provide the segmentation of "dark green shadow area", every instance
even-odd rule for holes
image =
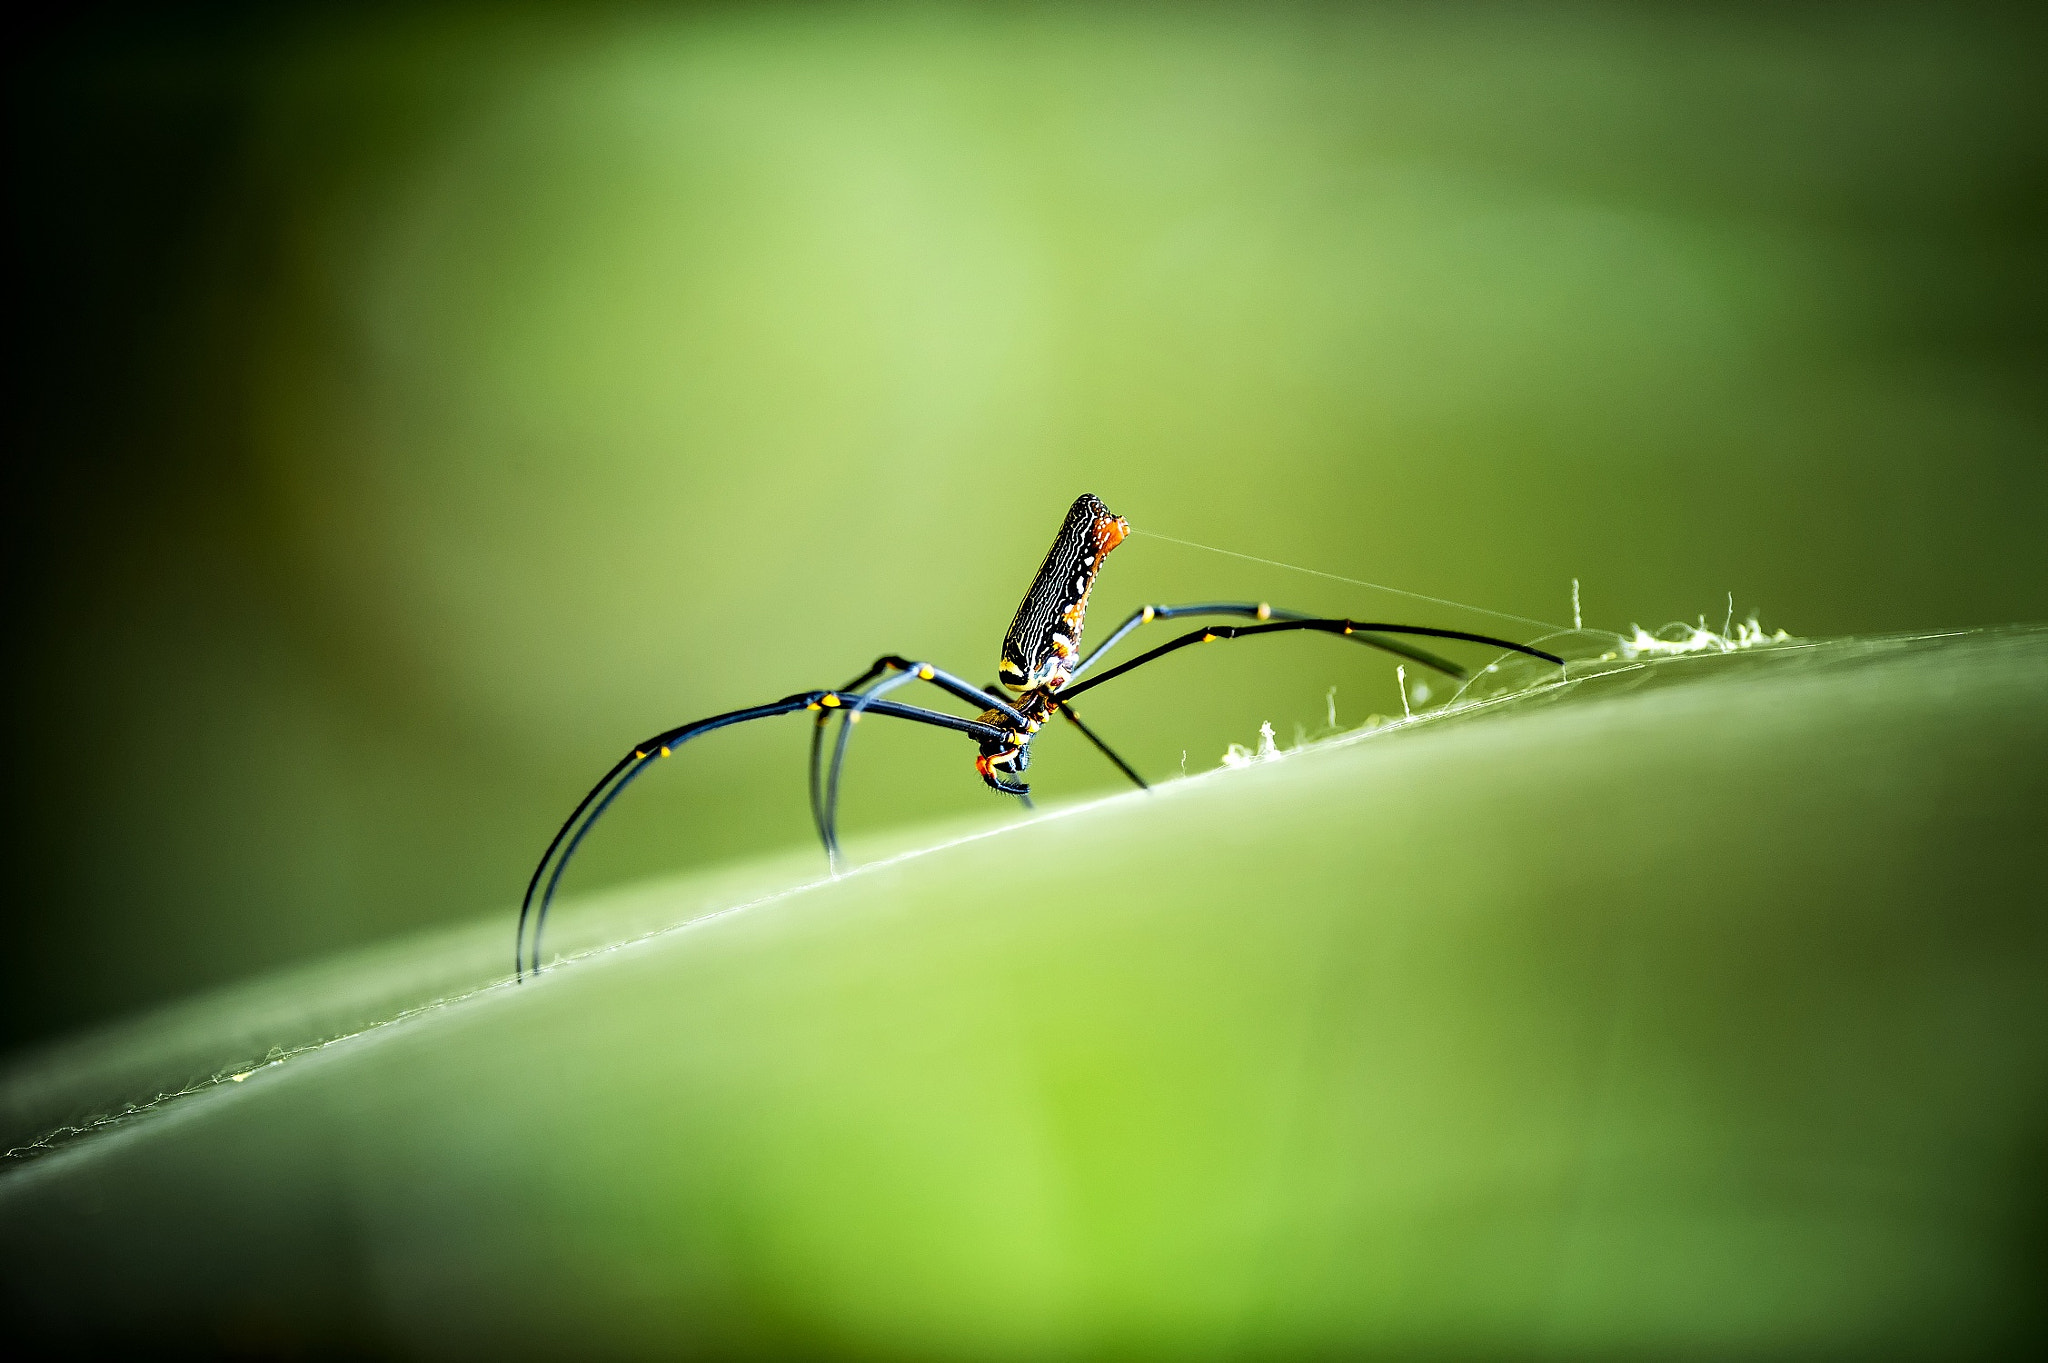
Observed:
[[[1080,807],[566,963],[526,987],[498,986],[226,1082],[22,1164],[0,1179],[0,1246],[16,1326],[76,1343],[434,1356],[1249,1357],[1957,1356],[1997,1354],[2039,1328],[2048,1035],[2039,839],[2048,797],[2048,633],[2011,631],[1671,659],[1494,707]],[[565,915],[565,950],[660,916],[647,898]],[[708,881],[665,887],[676,921],[714,905]],[[327,987],[359,990],[390,961],[337,972]]]

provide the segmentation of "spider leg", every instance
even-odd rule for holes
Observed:
[[[1563,667],[1563,660],[1556,655],[1528,646],[1491,636],[1428,627],[1328,618],[1306,618],[1274,621],[1250,626],[1219,626],[1193,631],[1084,681],[1064,688],[1059,695],[1062,703],[1071,696],[1077,695],[1187,646],[1224,639],[1234,639],[1285,632],[1314,631],[1343,637],[1367,633],[1406,634],[1484,644],[1529,656]]]
[[[858,722],[864,705],[862,700],[856,700],[844,713],[830,768],[821,834],[826,840],[828,853],[836,869],[839,859],[836,831],[836,809],[839,793],[839,783],[852,727]],[[1141,789],[1150,790],[1149,784],[1102,739],[1073,712],[1062,704],[1059,711],[1128,778]],[[913,673],[907,673],[885,680],[866,693],[866,698],[879,697],[913,679]],[[983,691],[998,707],[1009,708],[999,695],[998,684]],[[1035,808],[1028,794],[1020,791],[1018,795],[1027,810]]]
[[[825,786],[824,807],[818,830],[836,870],[840,860],[836,831],[836,813],[841,775],[853,727],[872,700],[914,680],[928,681],[959,697],[998,711],[1022,728],[1027,721],[998,691],[977,688],[926,663],[910,662],[892,655],[878,660],[876,666],[896,669],[898,674],[880,681],[845,707]],[[1027,808],[1031,807],[1028,795],[1019,793]]]
[[[1316,618],[1307,613],[1271,607],[1265,603],[1235,603],[1214,602],[1172,606],[1146,605],[1132,612],[1105,641],[1089,652],[1071,674],[1070,681],[1077,679],[1112,647],[1137,628],[1152,621],[1203,615],[1227,615],[1257,620],[1300,621]],[[1356,642],[1407,659],[1462,681],[1468,674],[1462,666],[1416,646],[1368,633],[1356,633],[1350,636]]]
[[[905,670],[876,684],[870,691],[859,697],[847,708],[836,737],[826,785],[824,816],[821,828],[835,871],[840,861],[836,830],[836,814],[841,773],[852,731],[866,705],[917,678],[914,672]]]
[[[721,714],[665,731],[638,745],[616,763],[582,799],[548,845],[523,897],[515,950],[515,976],[522,976],[528,964],[536,975],[541,967],[541,938],[549,908],[568,863],[593,826],[624,790],[657,760],[689,740],[721,728],[813,708],[836,709],[845,703],[837,692],[809,690],[767,704]],[[899,703],[861,698],[873,712],[965,733],[979,741],[1000,740],[1004,731],[978,721]],[[533,934],[530,958],[524,954],[526,924],[532,916]],[[534,913],[534,897],[552,858],[554,863]]]
[[[811,736],[808,761],[808,793],[810,810],[814,826],[836,870],[836,855],[830,839],[827,835],[823,812],[821,781],[821,761],[822,741],[831,713],[821,708],[817,713]],[[839,689],[843,693],[856,693],[886,669],[886,659],[879,660],[860,675]]]
[[[927,663],[912,662],[897,655],[883,655],[840,691],[858,694],[877,677],[892,671],[905,674],[882,684],[866,694],[879,696],[908,680],[924,680],[985,709],[995,708],[1021,727],[1025,718],[997,691],[985,691]],[[821,780],[822,743],[824,730],[831,717],[830,710],[820,710],[813,732],[809,758],[809,794],[814,826],[835,871],[840,861],[832,810],[836,807],[837,775],[847,741],[847,725],[853,722],[853,709],[842,709],[842,726],[834,757],[831,780],[832,798],[827,802]]]
[[[1149,785],[1125,761],[1085,724],[1071,708],[1062,703],[1058,711],[1070,722],[1105,756],[1127,777],[1142,790],[1150,790]]]

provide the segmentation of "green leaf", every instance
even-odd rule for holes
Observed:
[[[2048,632],[2020,630],[1932,639],[1844,642],[1578,665],[1572,680],[1016,823],[929,830],[917,849],[831,881],[785,861],[650,887],[564,913],[555,968],[510,985],[511,921],[231,994],[17,1071],[9,1092],[16,1129],[127,1092],[195,1090],[24,1159],[0,1181],[0,1232],[23,1327],[77,1344],[563,1356],[1469,1355],[1962,1353],[1993,1350],[2038,1326],[2048,994],[2039,848],[2048,793]],[[300,1052],[245,1073],[257,1042]]]

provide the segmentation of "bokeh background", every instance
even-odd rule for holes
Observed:
[[[2048,34],[2018,8],[773,5],[82,12],[26,35],[8,59],[18,353],[5,502],[9,829],[0,1049],[15,1048],[258,970],[452,921],[507,914],[556,821],[625,744],[671,723],[848,677],[884,649],[927,656],[979,678],[1071,497],[1092,490],[1141,528],[1557,622],[1579,578],[1589,626],[1749,613],[1806,636],[1925,629],[2046,618]],[[1399,706],[1390,669],[1321,640],[1175,660],[1100,694],[1088,715],[1145,770],[1201,769],[1267,721],[1289,732]],[[804,842],[803,724],[722,734],[623,803],[576,868],[583,888]],[[1142,602],[1244,596],[1341,613],[1486,629],[1478,616],[1138,538],[1110,561],[1094,627]],[[851,836],[942,815],[1001,815],[951,736],[867,725],[847,799]],[[1053,733],[1031,774],[1052,799],[1108,786],[1115,774],[1070,734]],[[1067,888],[1026,867],[1020,893]]]

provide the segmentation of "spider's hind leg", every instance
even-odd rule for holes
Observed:
[[[1145,605],[1132,612],[1102,643],[1090,651],[1075,669],[1070,680],[1079,680],[1101,657],[1132,632],[1151,622],[1209,615],[1231,616],[1261,622],[1298,622],[1315,618],[1304,612],[1274,607],[1264,602],[1209,602],[1177,605]],[[1380,635],[1360,632],[1351,636],[1354,642],[1404,658],[1460,681],[1467,676],[1465,667],[1412,644]]]
[[[1065,688],[1063,696],[1079,695],[1188,646],[1227,640],[1235,640],[1301,631],[1311,631],[1349,639],[1380,635],[1405,635],[1481,644],[1532,657],[1562,668],[1565,660],[1542,649],[1493,636],[1432,627],[1378,622],[1364,622],[1341,618],[1275,619],[1249,626],[1218,625],[1192,631],[1125,662]]]

